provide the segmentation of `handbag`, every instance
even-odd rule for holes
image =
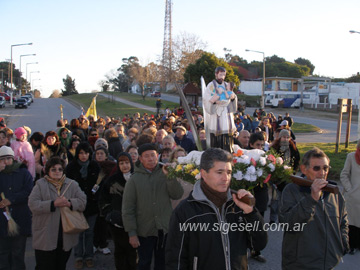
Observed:
[[[73,211],[68,207],[60,207],[61,220],[62,224],[63,232],[69,234],[77,234],[82,232],[88,229],[90,227],[89,226],[83,213],[78,211]],[[68,189],[72,183],[74,181],[71,181],[64,191],[61,196],[63,196]]]

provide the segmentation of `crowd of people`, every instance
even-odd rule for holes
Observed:
[[[182,108],[175,108],[172,112],[168,107],[163,115],[133,114],[118,119],[107,117],[96,119],[82,115],[70,121],[58,120],[54,129],[45,133],[33,132],[28,126],[19,127],[13,131],[5,126],[0,131],[0,192],[5,193],[0,203],[0,209],[11,208],[11,218],[19,225],[19,233],[15,236],[8,236],[8,217],[0,216],[0,269],[25,269],[24,260],[26,237],[32,235],[36,261],[36,269],[65,269],[73,248],[75,259],[75,269],[95,267],[94,252],[111,253],[107,242],[110,236],[114,242],[114,261],[116,269],[149,269],[154,258],[155,269],[165,269],[165,264],[171,269],[194,269],[195,263],[202,266],[197,269],[247,269],[246,250],[251,249],[251,257],[261,262],[267,262],[261,253],[267,242],[266,233],[239,234],[216,240],[220,244],[233,245],[239,246],[239,254],[232,248],[231,253],[225,254],[223,260],[231,260],[226,268],[221,266],[222,260],[216,261],[219,250],[209,250],[213,245],[209,239],[192,235],[184,248],[188,248],[186,256],[180,246],[184,244],[181,233],[172,231],[177,224],[209,211],[209,207],[221,212],[222,207],[231,207],[218,214],[224,222],[245,216],[249,222],[262,221],[270,203],[270,223],[295,221],[293,211],[298,213],[300,222],[312,215],[311,208],[319,198],[323,182],[319,183],[312,202],[307,196],[294,211],[288,203],[293,199],[285,185],[270,184],[256,187],[253,192],[256,199],[256,206],[250,208],[237,199],[248,194],[242,190],[233,198],[234,206],[226,195],[229,182],[224,190],[219,191],[213,181],[217,164],[225,164],[220,170],[228,181],[231,159],[226,151],[217,152],[212,148],[208,149],[201,167],[203,180],[191,188],[179,180],[169,178],[166,164],[197,149],[194,132],[190,127],[188,117]],[[294,122],[287,112],[284,117],[259,109],[252,116],[239,111],[233,114],[237,132],[233,134],[234,143],[244,149],[274,150],[297,172],[299,168],[309,179],[313,175],[305,170],[314,155],[300,165],[300,155],[296,145],[296,137],[291,128]],[[63,206],[83,213],[90,228],[79,234],[68,234],[63,232],[60,210]],[[348,196],[358,203],[358,197],[351,193],[354,189],[359,195],[359,185],[353,183],[356,175],[351,168],[360,164],[360,150],[345,165],[342,178]],[[359,247],[359,225],[356,213],[350,213],[353,237],[350,242],[352,250]],[[202,146],[206,149],[206,139],[202,114],[194,113],[193,117]],[[187,198],[193,189],[191,197],[194,201],[206,201],[201,209],[189,200],[182,203],[173,211],[180,199]],[[323,167],[327,175],[329,166],[327,157],[315,152],[315,158],[326,159],[328,168]],[[284,269],[304,269],[291,261]],[[346,211],[341,207],[340,219]],[[283,241],[291,241],[289,233]],[[190,256],[191,263],[183,261]],[[204,256],[210,256],[211,260],[204,260]],[[201,252],[199,245],[205,245]],[[290,258],[294,254],[284,254]],[[270,200],[268,187],[272,195]],[[285,196],[285,202],[279,199]]]

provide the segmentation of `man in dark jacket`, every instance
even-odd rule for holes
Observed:
[[[254,207],[238,200],[245,196],[252,196],[247,190],[239,190],[236,195],[231,195],[229,188],[232,174],[232,157],[230,153],[218,148],[209,148],[202,155],[200,165],[202,179],[195,183],[193,191],[188,198],[182,201],[174,211],[171,217],[166,252],[166,269],[176,269],[243,270],[248,269],[247,260],[247,248],[262,250],[267,244],[267,234],[263,229],[263,219]]]
[[[327,176],[330,168],[329,164],[330,160],[326,154],[318,148],[314,148],[303,155],[302,164],[300,168],[305,177],[313,182],[311,187],[302,187],[292,183],[288,184],[283,191],[280,207],[279,217],[279,221],[286,225],[284,234],[282,252],[282,269],[333,269],[339,262],[342,256],[349,250],[348,237],[348,222],[344,199],[342,195],[330,193],[322,190],[327,184]]]
[[[14,161],[14,151],[9,147],[3,145],[0,149],[0,194],[4,193],[4,198],[0,198],[0,269],[25,269],[24,254],[25,256],[26,240],[27,236],[31,235],[31,213],[27,203],[28,203],[28,199],[33,187],[33,179],[25,165]],[[10,217],[18,226],[17,234],[12,235],[10,229],[8,232],[8,224],[10,221]],[[11,218],[9,215],[11,212]]]
[[[186,128],[182,126],[178,126],[174,128],[176,129],[176,131],[175,138],[174,138],[177,145],[180,146],[185,149],[186,152],[189,153],[194,150],[196,149],[196,147],[194,143],[191,139],[187,137],[186,132]]]

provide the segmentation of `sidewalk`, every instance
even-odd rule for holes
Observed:
[[[106,98],[113,98],[115,101],[130,105],[134,107],[135,107],[146,110],[156,113],[156,108],[155,108],[138,103],[132,102],[125,99],[120,98],[115,96],[111,97],[113,96],[104,93],[100,93],[98,94]]]

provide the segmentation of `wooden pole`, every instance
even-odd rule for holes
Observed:
[[[339,146],[341,134],[342,117],[343,109],[343,99],[338,99],[339,116],[338,119],[337,131],[336,142],[335,153],[338,153]]]
[[[351,125],[352,111],[352,99],[348,99],[347,104],[347,109],[348,117],[347,124],[346,137],[345,144],[345,148],[348,148],[349,144],[350,132]]]

